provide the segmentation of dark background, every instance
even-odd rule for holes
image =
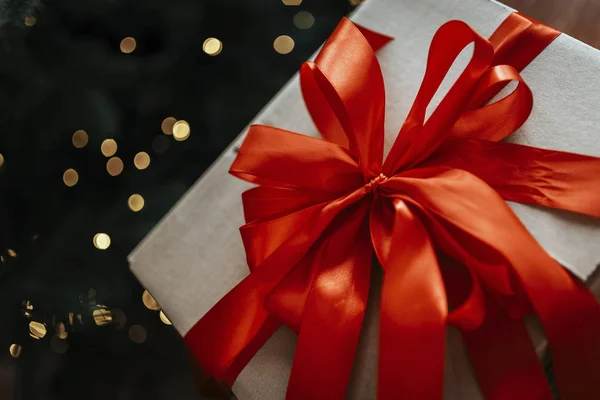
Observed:
[[[186,350],[174,328],[161,322],[158,312],[146,308],[142,302],[143,289],[129,271],[126,256],[331,32],[341,17],[355,7],[347,0],[303,0],[299,6],[287,6],[280,0],[48,0],[41,2],[0,1],[0,153],[5,161],[0,168],[0,395],[0,400],[102,399],[107,400],[200,399]],[[600,6],[596,0],[562,1],[510,0],[506,3],[591,44],[599,45],[598,25]],[[109,176],[100,146],[106,138],[115,138],[125,168],[119,176]],[[165,117],[188,120],[191,130],[190,138],[180,142],[160,130]],[[291,35],[296,44],[291,54],[277,54],[272,41],[281,34]],[[313,27],[302,30],[295,26],[292,19],[300,11],[310,11],[316,20]],[[201,48],[208,36],[223,41],[223,52],[211,58]],[[92,241],[97,232],[108,232],[112,243],[107,250],[97,250]],[[144,196],[145,206],[139,213],[130,210],[126,199],[135,192]],[[152,161],[146,170],[135,169],[133,159],[138,151],[147,151]],[[75,148],[70,137],[82,128],[90,138],[85,148]],[[69,188],[63,182],[63,172],[72,167],[79,173],[79,183]],[[118,44],[127,36],[136,38],[137,48],[130,54],[122,53]],[[41,340],[30,336],[30,322],[44,323],[47,331]],[[56,327],[60,322],[66,327],[67,339],[56,337]],[[9,351],[11,344],[22,346],[19,357],[13,357]],[[103,312],[110,317],[94,319],[94,310]]]
[[[287,6],[280,0],[167,0],[45,0],[33,13],[37,22],[28,27],[20,17],[5,23],[0,36],[0,152],[5,159],[0,171],[0,279],[0,399],[88,399],[117,400],[140,399],[199,399],[186,352],[176,329],[161,322],[158,312],[147,309],[142,302],[143,289],[129,271],[126,256],[332,31],[339,19],[354,7],[346,0],[304,0],[300,6]],[[115,138],[125,168],[119,176],[109,176],[100,146],[105,138]],[[192,131],[189,139],[179,142],[161,132],[162,119],[170,116],[188,121]],[[274,38],[285,33],[296,41],[291,54],[278,54],[273,47]],[[293,24],[293,16],[300,11],[310,11],[316,20],[313,27],[302,31]],[[212,36],[224,42],[221,54],[212,57],[203,52],[203,41]],[[98,326],[92,313],[100,304],[115,313],[110,324]],[[132,160],[139,150],[149,153],[152,162],[146,170],[136,170]],[[145,207],[137,214],[128,208],[127,198],[136,192],[145,198]],[[100,231],[110,234],[111,246],[103,251],[94,247],[93,236]],[[90,141],[81,150],[73,146],[71,136],[78,129],[86,130]],[[48,333],[40,340],[30,337],[29,322],[44,322]],[[130,340],[129,328],[141,324],[148,336],[141,345]],[[72,167],[80,174],[78,184],[68,188],[63,182],[63,172]],[[120,52],[119,43],[127,35],[136,39],[137,47],[130,55]],[[55,325],[60,322],[66,325],[68,350],[55,333]],[[22,346],[22,353],[15,360],[8,351],[12,343]],[[152,142],[161,136],[163,149],[157,154]],[[28,317],[25,313],[24,300],[34,306]],[[69,313],[74,313],[73,326],[69,325]]]

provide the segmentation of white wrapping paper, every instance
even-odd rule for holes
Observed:
[[[228,175],[227,171],[235,156],[234,148],[243,139],[243,132],[133,252],[130,257],[131,268],[141,282],[155,297],[182,336],[224,295],[248,274],[244,252],[238,229],[243,223],[241,195],[250,185]],[[436,30],[444,23],[453,19],[463,20],[487,38],[513,10],[498,3],[486,0],[368,0],[351,18],[357,23],[397,38],[378,53],[386,84],[386,152],[403,123],[423,77],[429,44]],[[532,146],[600,156],[600,114],[596,111],[600,100],[600,52],[562,33],[521,74],[534,92],[534,109],[528,121],[509,140]],[[600,260],[600,221],[568,213],[512,203],[512,208],[547,251],[576,275],[586,280]],[[278,400],[284,398],[296,341],[295,334],[281,327],[244,370],[232,388],[239,400]],[[378,273],[374,275],[369,304],[348,396],[349,399],[366,400],[375,398],[377,346]],[[317,132],[303,103],[296,75],[253,121],[315,136]],[[459,334],[449,329],[446,377],[446,398],[460,400],[480,399],[478,388],[470,372]],[[466,63],[469,55],[464,53],[454,65],[439,94],[444,94]]]

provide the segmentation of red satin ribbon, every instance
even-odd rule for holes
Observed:
[[[532,93],[518,73],[560,33],[517,13],[510,15],[488,41],[459,20],[445,23],[433,37],[424,80],[407,118],[385,162],[383,158],[385,95],[382,73],[374,52],[391,39],[342,20],[313,63],[306,63],[300,70],[302,91],[308,108],[325,141],[265,126],[252,126],[229,172],[258,186],[242,195],[247,224],[240,228],[251,272],[194,326],[185,338],[206,371],[229,384],[282,322],[300,334],[286,397],[294,399],[344,399],[366,307],[373,250],[385,272],[381,297],[378,399],[443,399],[444,333],[448,324],[461,328],[479,383],[487,399],[552,399],[541,365],[530,343],[521,317],[535,312],[545,329],[554,359],[557,382],[563,399],[600,399],[599,370],[596,365],[600,360],[600,306],[589,292],[542,249],[502,199],[540,205],[600,217],[600,159],[500,142],[523,124],[532,110]],[[475,48],[469,64],[427,120],[426,109],[457,55],[472,42]],[[511,80],[519,84],[511,94],[489,105],[488,101]]]

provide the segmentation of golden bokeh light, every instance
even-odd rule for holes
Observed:
[[[147,168],[150,164],[150,157],[147,153],[142,151],[137,153],[134,158],[134,163],[135,167],[139,170],[143,170]]]
[[[101,250],[106,250],[110,246],[111,242],[110,236],[108,234],[104,233],[98,233],[94,236],[93,241],[93,243],[95,247]],[[70,322],[72,326],[72,317],[70,314]]]
[[[142,301],[146,308],[147,308],[154,311],[160,310],[160,307],[156,301],[150,293],[146,290],[143,293],[142,297]]]
[[[189,138],[191,130],[189,125],[187,121],[183,120],[179,120],[174,124],[173,129],[173,137],[178,141],[183,141]]]
[[[282,0],[283,4],[287,6],[299,6],[302,2],[302,0]]]
[[[113,139],[107,139],[102,142],[101,146],[101,150],[102,154],[106,157],[110,157],[113,156],[116,152],[118,147],[116,141]]]
[[[209,37],[204,41],[203,46],[203,51],[207,54],[211,56],[215,56],[221,53],[221,52],[223,48],[222,42],[218,39],[213,37]]]
[[[23,315],[27,317],[27,318],[31,318],[31,313],[33,310],[33,304],[28,300],[23,302]]]
[[[145,203],[144,199],[141,195],[137,194],[132,194],[128,199],[128,205],[131,211],[137,212],[143,209]]]
[[[38,322],[34,321],[30,321],[29,326],[30,336],[35,339],[40,339],[46,336],[47,330],[45,324]]]
[[[36,17],[32,16],[26,16],[24,20],[24,24],[29,27],[31,27],[35,25],[37,21]]]
[[[171,321],[168,318],[164,313],[162,310],[161,310],[159,314],[161,320],[164,324],[168,325],[172,325]]]
[[[294,41],[290,36],[286,35],[281,35],[275,39],[273,43],[273,46],[276,51],[280,54],[288,54],[294,49],[294,45],[295,45]]]
[[[130,340],[136,343],[140,344],[145,342],[147,338],[147,333],[145,329],[141,326],[139,325],[132,325],[129,330],[129,336]]]
[[[24,309],[24,315],[28,318],[30,318],[32,314],[31,312],[32,312],[34,308],[33,303],[32,305],[30,301],[26,301],[23,303]]]
[[[79,177],[77,171],[71,168],[65,171],[63,175],[63,181],[66,186],[71,187],[75,186],[77,184]]]
[[[72,136],[72,142],[74,146],[75,147],[79,149],[84,147],[88,144],[88,140],[89,140],[87,132],[84,130],[77,130]]]
[[[17,255],[16,251],[13,251],[15,250],[9,248],[8,250],[7,248],[7,252],[10,257],[15,258],[17,257]]]
[[[17,358],[21,355],[22,351],[22,347],[20,345],[16,344],[11,344],[10,348],[9,349],[10,354],[13,358]]]
[[[161,124],[161,128],[162,132],[166,135],[171,135],[173,132],[173,126],[177,121],[177,119],[172,117],[168,117],[163,120]]]
[[[136,40],[132,37],[125,37],[120,43],[120,49],[123,53],[127,54],[131,53],[135,50],[136,46]]]
[[[56,335],[61,339],[67,339],[68,335],[65,326],[63,322],[60,322],[56,324]]]
[[[1,153],[0,155],[0,167],[2,167],[4,163],[4,157]]]
[[[107,161],[106,168],[108,172],[111,176],[115,176],[119,175],[123,171],[124,165],[122,160],[118,157],[112,157]]]
[[[99,306],[99,307],[93,310],[93,316],[95,324],[99,326],[105,326],[111,323],[112,319],[111,311],[107,308],[104,306]]]
[[[67,341],[61,338],[57,335],[55,335],[51,338],[50,342],[50,346],[54,352],[58,353],[59,354],[63,354],[67,352],[69,346]]]
[[[315,19],[313,15],[309,12],[305,11],[300,11],[294,16],[293,21],[294,24],[297,28],[302,29],[309,29],[314,25]]]

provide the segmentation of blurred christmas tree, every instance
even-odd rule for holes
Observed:
[[[3,321],[0,333],[0,393],[7,399],[198,399],[183,342],[148,295],[129,272],[126,256],[330,33],[341,17],[354,7],[346,0],[186,0],[152,1],[146,0],[26,1],[0,1],[0,226],[0,308]],[[274,49],[274,40],[286,34],[285,49]]]

